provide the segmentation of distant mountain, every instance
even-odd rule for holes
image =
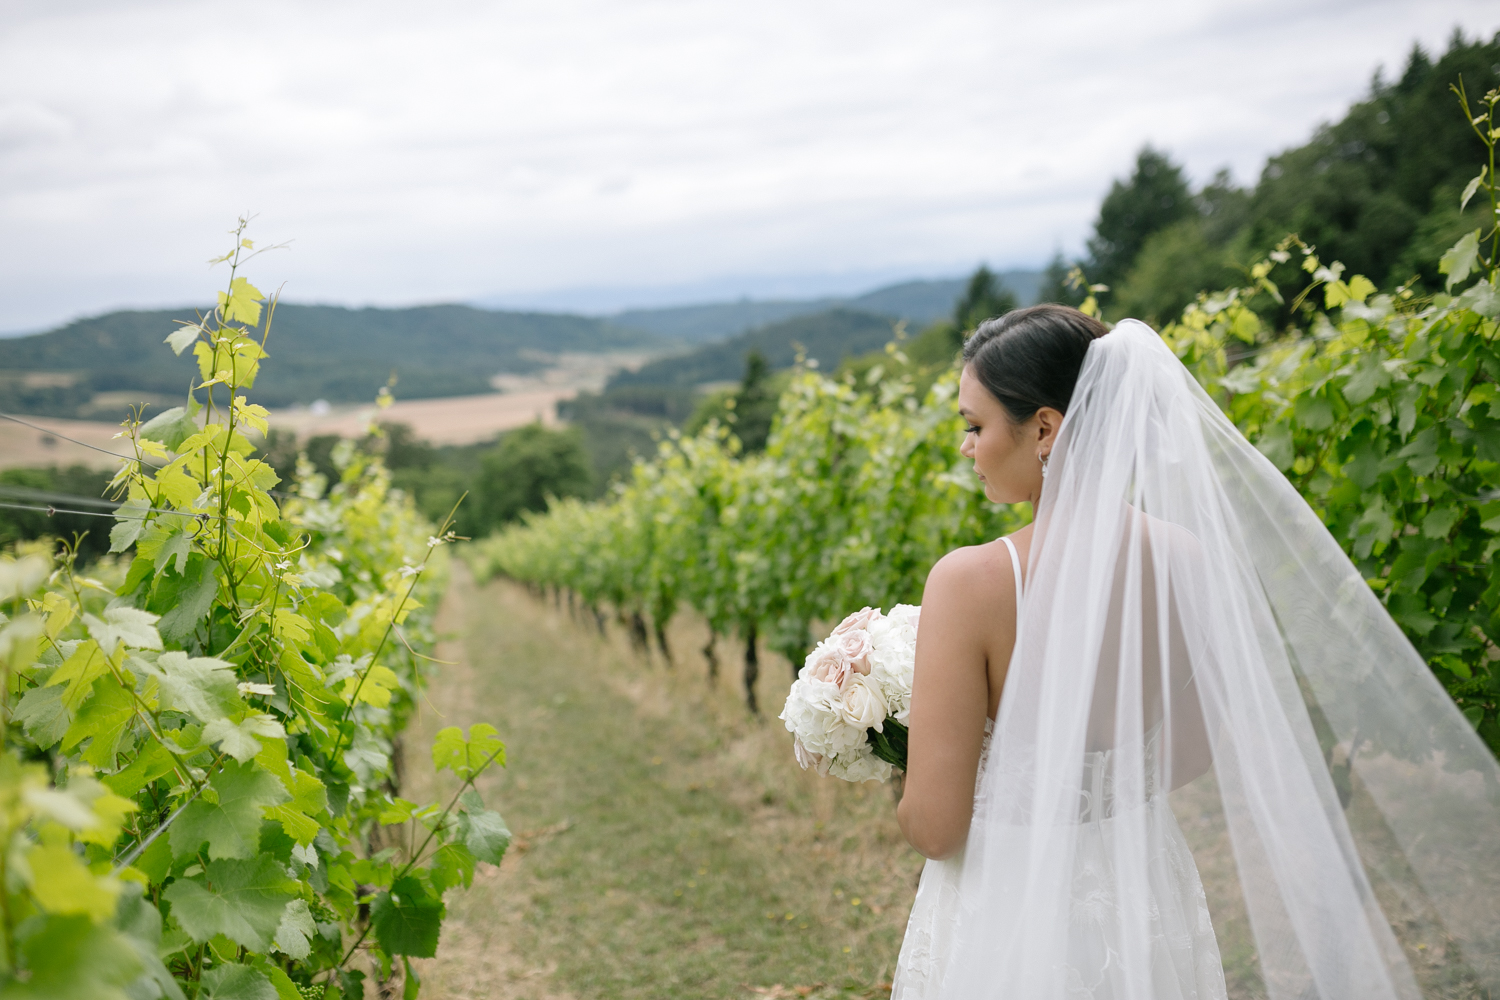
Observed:
[[[798,316],[762,326],[721,342],[705,345],[691,352],[650,362],[633,372],[623,370],[611,379],[607,391],[629,386],[649,386],[687,388],[711,382],[736,380],[744,376],[745,356],[752,350],[759,350],[775,370],[793,365],[800,345],[809,359],[816,359],[825,370],[832,370],[845,356],[856,356],[880,348],[893,338],[893,320],[889,317],[839,307],[804,316]]]
[[[882,287],[855,297],[830,297],[802,300],[747,300],[649,309],[630,309],[609,317],[610,322],[625,327],[653,332],[661,336],[692,343],[704,343],[731,337],[755,327],[794,317],[843,308],[906,320],[919,327],[951,314],[958,297],[963,293],[967,279],[918,280]],[[1034,302],[1041,284],[1042,272],[1015,270],[998,273],[999,278],[1024,305]]]
[[[263,405],[281,406],[315,401],[352,402],[371,400],[393,372],[398,376],[397,396],[410,399],[489,392],[491,376],[501,372],[526,373],[547,366],[546,355],[562,351],[594,351],[663,346],[660,336],[589,317],[540,313],[501,312],[456,305],[387,309],[280,304],[267,348],[270,358],[249,396]],[[11,412],[118,419],[134,397],[170,405],[184,395],[195,368],[190,353],[176,358],[162,342],[178,320],[193,320],[192,310],[120,311],[77,321],[47,333],[0,340],[0,408]]]

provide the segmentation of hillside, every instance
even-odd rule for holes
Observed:
[[[622,371],[612,378],[608,388],[635,386],[691,387],[705,383],[737,380],[744,374],[746,354],[757,349],[774,370],[794,364],[800,345],[809,359],[816,359],[824,368],[833,368],[846,356],[856,356],[881,347],[893,338],[893,321],[889,317],[843,308],[834,308],[823,312],[782,320],[741,334],[723,342],[703,346],[692,352],[652,361],[634,372]]]
[[[488,392],[492,375],[503,372],[528,373],[547,366],[547,355],[566,351],[591,352],[660,346],[661,337],[592,318],[552,314],[487,311],[457,304],[384,310],[281,304],[266,348],[275,360],[250,394],[255,401],[273,407],[324,400],[336,403],[369,401],[394,371],[399,379],[398,395],[406,399]],[[161,343],[179,320],[193,319],[192,310],[118,312],[77,321],[46,333],[0,341],[0,410],[60,416],[116,418],[128,402],[143,400],[160,403],[183,395],[194,368],[189,354],[176,359]]]
[[[907,320],[916,327],[950,315],[955,300],[962,294],[967,279],[917,280],[882,287],[851,298],[830,297],[805,300],[747,300],[663,308],[626,310],[609,318],[617,326],[653,332],[661,336],[692,343],[709,342],[730,337],[755,328],[795,317],[841,308]],[[1041,272],[1014,270],[997,274],[1002,283],[1012,291],[1023,305],[1035,301],[1042,277]]]

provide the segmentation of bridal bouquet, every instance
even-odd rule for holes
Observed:
[[[888,615],[868,607],[844,619],[808,656],[789,694],[781,718],[794,737],[794,755],[801,766],[851,781],[888,780],[894,767],[905,770],[908,717],[920,607],[897,604]]]

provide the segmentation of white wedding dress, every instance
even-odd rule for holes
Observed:
[[[1199,872],[1162,789],[1149,789],[1145,803],[1147,840],[1146,879],[1149,891],[1139,899],[1121,899],[1114,872],[1113,751],[1086,753],[1081,764],[1083,793],[1078,816],[1078,844],[1074,858],[1064,989],[1067,1000],[1111,1000],[1121,994],[1119,951],[1123,909],[1151,929],[1151,986],[1155,1000],[1223,1000],[1227,993],[1220,956]],[[933,1000],[942,996],[946,960],[966,906],[1005,906],[1006,899],[966,900],[963,851],[952,858],[925,862],[894,977],[892,1000]],[[1144,754],[1147,775],[1158,774],[1161,727],[1158,723],[1148,734]],[[1015,576],[1019,623],[1023,572],[1012,540],[1004,538]],[[989,760],[993,723],[987,718],[979,765],[981,777]],[[1013,831],[1018,850],[1023,850],[1028,829],[1016,826]],[[976,823],[982,805],[976,800]]]

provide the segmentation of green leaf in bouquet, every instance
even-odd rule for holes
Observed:
[[[261,855],[250,859],[230,859],[210,861],[201,876],[178,879],[164,891],[165,898],[172,904],[172,915],[180,926],[197,942],[202,943],[220,934],[255,952],[268,951],[281,924],[282,916],[298,885],[288,878],[281,863],[275,858]]]
[[[221,770],[210,778],[210,785],[217,794],[218,802],[210,802],[201,796],[188,804],[169,831],[173,856],[179,858],[196,853],[202,844],[208,843],[209,858],[250,858],[258,849],[260,827],[266,807],[280,804],[291,798],[280,778],[255,764],[226,761]]]
[[[867,743],[876,757],[902,771],[906,769],[908,739],[908,727],[892,719],[887,719],[883,725],[883,732],[872,728],[867,729]]]
[[[434,895],[419,878],[408,876],[396,881],[388,891],[382,891],[371,905],[370,918],[379,944],[388,954],[429,958],[435,956],[441,924],[445,909],[440,897]]]

